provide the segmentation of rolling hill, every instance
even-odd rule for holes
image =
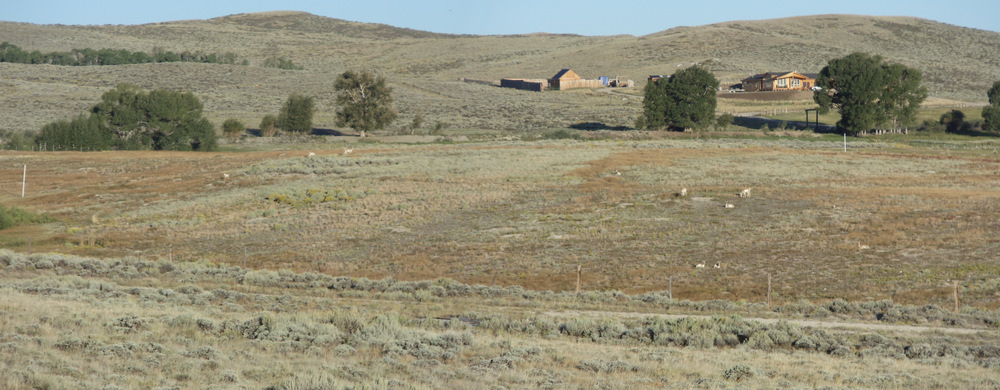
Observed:
[[[736,21],[696,27],[679,27],[644,36],[586,36],[539,34],[496,36],[448,35],[377,24],[357,23],[299,12],[284,11],[224,16],[208,20],[194,20],[138,25],[72,26],[0,22],[0,37],[27,50],[64,51],[76,48],[111,48],[150,52],[155,47],[176,51],[233,52],[252,66],[181,63],[98,67],[72,67],[0,63],[0,104],[9,108],[0,112],[0,130],[33,130],[52,120],[71,117],[98,101],[103,92],[124,81],[148,87],[192,91],[204,101],[207,115],[216,123],[232,116],[254,126],[264,114],[276,112],[289,93],[298,92],[316,96],[319,110],[315,123],[320,127],[333,127],[332,77],[349,68],[371,69],[387,76],[396,89],[401,126],[417,113],[423,114],[427,122],[469,128],[510,129],[565,127],[578,122],[602,122],[613,126],[630,124],[642,105],[635,99],[589,91],[535,94],[459,82],[459,78],[495,80],[505,77],[549,77],[561,68],[572,68],[588,79],[603,75],[634,79],[642,84],[648,74],[670,73],[695,63],[708,67],[724,82],[735,82],[749,74],[773,70],[818,71],[828,60],[856,51],[870,52],[921,70],[933,97],[983,102],[988,85],[1000,78],[1000,34],[915,18],[842,15],[821,15],[759,21]],[[285,57],[306,68],[300,72],[260,67],[267,58]]]

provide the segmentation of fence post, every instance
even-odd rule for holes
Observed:
[[[582,269],[582,265],[578,265],[577,273],[576,290],[576,294],[579,295],[581,291],[581,283]]]
[[[771,275],[769,272],[767,275],[768,286],[767,289],[767,296],[766,298],[767,308],[770,309],[771,303],[772,288],[771,287]]]
[[[953,285],[954,287],[954,310],[957,314],[959,311],[959,303],[958,286],[958,282],[959,281],[955,280]]]
[[[672,295],[672,276],[669,276],[668,279],[668,299],[673,300]]]

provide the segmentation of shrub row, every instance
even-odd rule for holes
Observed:
[[[115,279],[130,279],[166,276],[190,282],[204,281],[221,282],[229,281],[244,285],[266,288],[314,289],[323,288],[339,292],[343,295],[373,294],[386,299],[408,299],[421,301],[459,297],[483,299],[506,299],[529,305],[536,305],[541,302],[571,302],[584,305],[598,305],[609,304],[623,307],[669,309],[674,308],[712,313],[740,311],[766,311],[764,304],[716,300],[696,302],[669,299],[664,292],[653,292],[637,295],[628,295],[618,291],[590,291],[581,293],[528,290],[516,285],[506,287],[465,284],[446,278],[429,281],[397,281],[391,278],[376,280],[311,273],[298,273],[286,270],[247,270],[236,266],[216,265],[205,262],[173,263],[164,260],[153,261],[132,257],[105,259],[105,260],[67,255],[43,254],[26,255],[0,249],[0,265],[8,270],[46,269],[58,275],[93,276]],[[1000,312],[966,307],[959,313],[944,310],[936,305],[912,306],[898,305],[889,300],[858,302],[848,302],[842,299],[837,299],[825,304],[813,304],[805,300],[775,308],[776,312],[819,318],[834,316],[898,323],[934,323],[951,326],[985,325],[993,328],[1000,324]],[[188,294],[182,299],[212,299],[241,293],[216,289],[213,293]],[[171,298],[160,290],[133,292],[155,296],[162,300]],[[25,288],[61,288],[64,286],[51,286],[44,282]],[[194,285],[178,287],[200,290]],[[78,283],[101,283],[82,280]],[[101,286],[89,286],[96,290]]]

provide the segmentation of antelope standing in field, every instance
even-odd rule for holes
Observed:
[[[713,268],[718,269],[722,268],[721,267],[721,262],[718,262],[713,265]]]
[[[223,176],[223,180],[226,180],[230,178],[230,174],[226,173],[224,173]]]
[[[307,157],[311,157],[315,156],[315,153],[311,152],[307,155]]]
[[[621,171],[616,169],[615,174],[619,176],[621,175]]]
[[[751,188],[746,188],[740,193],[740,197],[749,198],[751,195]]]
[[[679,194],[682,197],[684,197],[688,195],[688,191],[686,187],[682,188]]]
[[[352,153],[353,152],[353,148],[344,148],[344,152],[343,153],[344,155],[348,155]]]

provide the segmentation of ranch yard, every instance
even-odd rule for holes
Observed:
[[[771,276],[773,302],[890,299],[898,304],[952,306],[956,280],[962,304],[987,309],[1000,308],[1000,262],[1000,156],[993,140],[935,141],[918,138],[849,139],[846,153],[839,137],[717,139],[699,138],[443,142],[421,144],[355,143],[347,156],[337,138],[305,140],[263,152],[241,143],[216,153],[144,152],[3,152],[0,156],[0,202],[56,217],[58,222],[0,231],[0,245],[11,250],[233,265],[249,268],[409,281],[449,278],[462,283],[503,286],[517,285],[536,291],[574,292],[579,265],[583,291],[620,291],[629,295],[670,289],[675,299],[764,302]],[[27,165],[26,197],[20,198],[23,165]],[[738,196],[745,187],[752,190],[750,198]]]

